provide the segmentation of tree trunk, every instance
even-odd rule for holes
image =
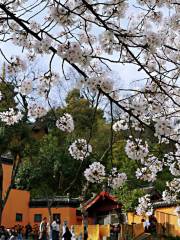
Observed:
[[[52,215],[51,206],[51,202],[50,204],[48,200],[48,208],[49,218],[49,222],[50,226],[52,222]]]
[[[13,167],[12,171],[11,182],[6,191],[5,195],[3,197],[3,170],[2,161],[0,157],[0,224],[1,226],[2,218],[3,210],[5,206],[9,196],[10,192],[14,185],[17,172],[18,172],[19,166],[21,162],[21,159],[19,155],[17,153],[17,155],[14,160],[13,163]]]
[[[2,161],[0,158],[0,226],[2,222],[3,205],[3,172]]]

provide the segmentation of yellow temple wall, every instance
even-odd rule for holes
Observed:
[[[155,209],[155,210],[154,214],[157,220],[157,230],[158,234],[162,235],[173,236],[180,236],[180,219],[178,222],[178,216],[176,215],[175,208],[177,207],[173,206],[175,207],[169,207],[159,208]],[[137,226],[135,228],[135,225],[140,224],[142,219],[144,218],[145,219],[143,216],[139,216],[132,212],[128,212],[128,224],[136,223],[132,225],[134,225],[134,230]]]
[[[110,225],[88,225],[88,240],[99,240],[103,238],[104,237],[110,237]],[[84,231],[84,226],[82,225],[74,225],[74,231],[77,238],[82,232],[83,235]]]

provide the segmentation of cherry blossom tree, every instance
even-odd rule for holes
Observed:
[[[27,103],[28,118],[42,118],[46,113],[46,108],[35,100],[31,101],[31,92],[36,90],[36,94],[44,97],[48,107],[52,107],[49,97],[53,88],[61,79],[68,81],[67,71],[68,67],[77,72],[79,79],[77,85],[81,90],[85,90],[94,97],[96,109],[99,105],[99,98],[103,98],[109,106],[111,118],[111,143],[113,144],[114,135],[119,131],[130,130],[130,135],[125,147],[125,151],[130,160],[136,160],[137,166],[136,177],[145,181],[154,182],[159,172],[163,171],[163,168],[168,167],[174,178],[171,182],[167,183],[167,188],[163,194],[164,199],[170,199],[176,197],[177,193],[175,186],[179,189],[180,161],[179,156],[180,148],[178,123],[180,107],[179,68],[179,37],[178,33],[179,5],[177,0],[138,0],[134,1],[122,0],[108,1],[94,0],[46,0],[29,1],[23,0],[0,0],[0,39],[3,44],[1,48],[1,55],[7,63],[7,70],[9,75],[13,76],[26,70],[31,61],[43,61],[44,56],[48,62],[48,68],[36,81],[26,80],[19,85],[19,94],[30,99]],[[127,68],[129,66],[142,75],[140,87],[117,88],[111,78],[110,71],[114,66]],[[77,160],[86,161],[86,157],[94,150],[90,143],[92,130],[89,139],[77,139],[69,148],[70,155]],[[158,153],[152,150],[148,140],[141,139],[145,128],[153,132],[160,146],[173,145],[172,152],[167,151],[162,158],[158,159]],[[98,181],[103,178],[110,179],[105,174],[105,166],[101,166],[100,163],[94,162],[85,172],[86,179],[91,182]],[[10,109],[0,113],[0,120],[9,126],[21,121],[23,114],[21,107],[17,109]],[[74,130],[73,117],[67,113],[56,121],[56,127],[68,133]],[[120,186],[122,182],[127,180],[124,173],[116,173],[112,166],[111,183],[116,186]],[[8,44],[18,47],[20,55],[9,57],[6,51]],[[117,123],[114,121],[113,110],[114,105],[120,110]],[[149,209],[149,201],[147,196],[139,200],[144,204],[145,200]],[[54,71],[55,66],[58,61],[59,67]],[[112,153],[111,146],[108,150]],[[4,95],[0,94],[1,100]]]

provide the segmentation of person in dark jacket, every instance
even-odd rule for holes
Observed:
[[[25,227],[25,239],[28,240],[32,231],[32,228],[29,222]]]
[[[66,240],[71,240],[72,235],[68,227],[66,227],[66,230],[64,234],[63,235],[63,239]]]

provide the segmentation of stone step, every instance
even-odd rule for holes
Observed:
[[[133,240],[153,240],[152,235],[149,233],[144,233],[140,235]]]

